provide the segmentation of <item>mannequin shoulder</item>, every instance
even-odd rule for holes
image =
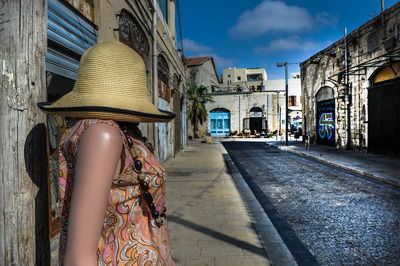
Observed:
[[[123,145],[122,138],[121,134],[116,128],[111,125],[99,123],[89,127],[84,133],[80,142],[78,146],[88,146],[90,147],[94,146],[97,148],[93,150],[104,149],[121,150]]]

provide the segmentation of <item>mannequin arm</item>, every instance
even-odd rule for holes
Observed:
[[[119,173],[121,163],[120,158],[122,150],[122,139],[120,133],[112,126],[104,124],[95,124],[87,129],[84,133],[78,147],[76,158],[76,171],[70,209],[70,215],[68,219],[68,232],[65,262],[65,266],[92,265],[97,265],[96,257],[97,247],[103,224],[105,212],[113,178]]]

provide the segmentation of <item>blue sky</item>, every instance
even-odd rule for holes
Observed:
[[[282,61],[293,62],[302,62],[312,55],[328,46],[343,36],[344,26],[350,32],[363,24],[380,13],[381,0],[286,0],[282,1],[272,0],[204,0],[199,1],[183,0],[180,5],[184,50],[186,57],[205,56],[209,55],[213,56],[220,75],[224,68],[233,67],[241,68],[248,67],[262,67],[266,69],[269,79],[277,79],[284,78],[284,68],[276,68],[276,62]],[[394,0],[385,0],[385,9],[399,2]],[[289,72],[299,71],[299,65],[289,66]]]

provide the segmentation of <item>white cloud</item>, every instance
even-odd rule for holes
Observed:
[[[316,14],[316,22],[319,26],[320,27],[331,27],[335,28],[337,25],[339,21],[339,17],[335,15],[332,15],[327,12],[321,12]]]
[[[241,14],[235,26],[231,30],[230,32],[233,37],[255,37],[270,32],[298,32],[310,29],[313,27],[313,19],[307,10],[301,7],[295,6],[290,6],[281,1],[264,0],[261,4],[257,5],[253,10],[248,10]]]
[[[317,50],[323,48],[324,45],[326,45],[325,43],[321,43],[315,42],[308,40],[304,40],[297,36],[292,36],[294,37],[276,39],[276,40],[270,42],[268,45],[264,46],[260,46],[256,47],[253,51],[256,53],[261,54],[268,54],[276,52],[289,51],[297,50],[300,51],[304,51]]]
[[[186,52],[190,54],[191,53],[197,54],[200,53],[208,53],[212,51],[212,48],[209,46],[204,45],[196,43],[196,42],[190,39],[184,38],[183,40],[183,44],[185,51]]]
[[[217,67],[228,67],[234,65],[234,60],[232,59],[220,57],[217,53],[215,53],[211,47],[206,45],[200,44],[190,39],[184,38],[183,41],[183,45],[185,53],[187,57],[197,57],[208,56],[212,56]]]
[[[234,64],[235,59],[223,58],[214,53],[213,53],[209,56],[212,56],[217,67],[222,67],[220,68],[228,67],[232,67]]]

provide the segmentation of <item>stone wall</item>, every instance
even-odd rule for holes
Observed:
[[[204,86],[208,88],[210,93],[213,86],[217,86],[219,85],[219,81],[212,62],[211,59],[207,59],[202,65],[187,67],[186,72],[187,83],[198,85],[196,86]]]
[[[213,94],[212,94],[214,102],[206,104],[206,108],[209,112],[217,108],[222,108],[230,111],[231,119],[231,131],[239,131],[243,130],[243,119],[249,118],[251,107],[257,107],[264,108],[264,115],[268,122],[268,126],[271,131],[277,130],[277,94],[273,92],[256,92],[252,93],[248,92],[246,93]],[[279,103],[282,114],[281,119],[284,119],[285,115],[285,102],[284,93],[279,93]],[[200,134],[198,135],[206,135],[209,131],[209,119],[199,128]],[[284,128],[283,124],[282,128]]]
[[[349,85],[348,94],[345,84],[345,62],[344,39],[339,40],[330,46],[314,55],[301,64],[301,82],[303,101],[303,134],[309,132],[312,142],[316,144],[317,134],[317,119],[316,115],[317,93],[322,89],[327,87],[332,89],[332,96],[335,101],[335,146],[342,148],[348,147],[353,149],[362,150],[368,150],[368,103],[368,88],[372,85],[371,81],[376,71],[389,62],[389,58],[398,53],[398,29],[400,22],[400,2],[384,11],[384,24],[380,15],[374,18],[347,35],[349,74]],[[350,123],[347,122],[347,104],[350,104]],[[350,141],[347,140],[348,123],[350,127]]]

